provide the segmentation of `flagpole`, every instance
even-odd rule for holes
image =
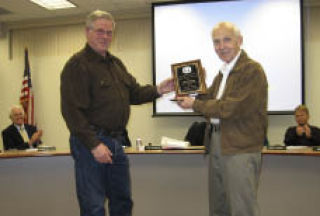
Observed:
[[[35,125],[34,114],[34,97],[32,89],[31,74],[29,60],[28,53],[28,49],[29,48],[25,47],[25,65],[23,77],[21,93],[20,98],[20,103],[22,106],[24,110],[25,114],[25,124]]]

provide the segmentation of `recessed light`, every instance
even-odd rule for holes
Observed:
[[[30,1],[43,7],[49,10],[55,10],[59,9],[72,8],[77,6],[75,5],[69,1],[65,0],[30,0]]]

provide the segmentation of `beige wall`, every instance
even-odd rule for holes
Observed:
[[[60,73],[64,64],[70,56],[81,48],[85,41],[83,24],[23,29],[12,30],[12,56],[10,60],[8,38],[0,38],[0,130],[11,124],[8,118],[8,111],[11,105],[18,103],[24,65],[23,49],[27,46],[29,50],[32,79],[35,98],[36,117],[38,126],[44,130],[43,142],[48,145],[54,145],[60,150],[68,149],[68,139],[69,133],[60,114],[60,96],[59,92],[60,80]],[[142,84],[152,83],[152,51],[151,18],[141,18],[117,20],[117,26],[115,38],[111,48],[111,52],[122,59],[128,69],[137,79]],[[136,138],[141,137],[145,143],[159,144],[161,136],[168,136],[182,140],[191,122],[202,119],[198,117],[166,117],[152,118],[152,103],[141,106],[132,106],[132,112],[128,126],[130,139],[133,143]],[[317,101],[320,88],[317,82],[320,76],[317,72],[320,64],[320,29],[316,21],[320,19],[320,9],[315,8],[305,10],[305,53],[306,103],[310,108],[312,124],[320,125],[320,115],[319,111],[320,105]],[[294,124],[293,116],[269,116],[269,127],[268,136],[271,144],[277,144],[282,143],[283,135],[288,125]],[[270,32],[270,34],[278,34],[281,38],[281,32]],[[275,46],[275,51],[282,48]]]

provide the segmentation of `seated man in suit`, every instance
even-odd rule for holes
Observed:
[[[299,105],[295,110],[295,117],[297,124],[297,126],[289,127],[286,132],[285,137],[284,143],[288,146],[319,146],[320,144],[320,129],[317,127],[308,124],[309,117],[309,113],[308,108],[304,105]]]
[[[38,130],[35,126],[24,124],[24,111],[22,107],[20,106],[13,106],[10,110],[10,114],[9,116],[12,121],[12,124],[2,131],[2,135],[4,148],[6,150],[13,149],[17,149],[21,150],[29,148],[36,147],[41,143],[40,139],[42,135],[42,130]]]

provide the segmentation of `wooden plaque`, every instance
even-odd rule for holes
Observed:
[[[177,63],[171,65],[172,73],[174,79],[176,95],[202,94],[206,92],[206,87],[204,75],[200,59],[196,60],[194,60],[185,62]]]

